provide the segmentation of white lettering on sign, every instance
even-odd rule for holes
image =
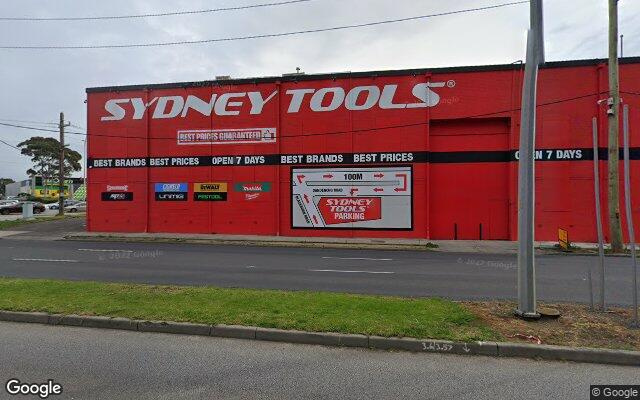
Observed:
[[[267,94],[258,91],[244,92],[232,92],[220,94],[213,94],[208,98],[203,98],[193,95],[182,96],[178,95],[155,97],[146,102],[143,98],[126,98],[110,99],[105,102],[104,109],[107,114],[101,117],[101,121],[117,121],[125,119],[130,109],[134,112],[130,116],[134,120],[142,120],[149,110],[152,119],[169,119],[179,117],[184,118],[195,113],[205,116],[239,116],[246,104],[250,104],[249,115],[261,115],[264,108],[278,94],[277,90]],[[337,110],[341,107],[353,111],[369,110],[377,106],[381,109],[398,109],[434,107],[440,103],[440,95],[432,89],[446,87],[446,82],[427,82],[414,85],[411,92],[415,101],[410,103],[396,102],[397,84],[391,84],[381,87],[373,85],[357,86],[347,91],[341,87],[309,88],[291,89],[286,91],[289,101],[287,113],[298,113],[306,104],[312,112],[328,112]]]
[[[575,149],[559,150],[548,149],[546,150],[536,150],[534,153],[535,160],[579,160],[583,159],[584,155],[582,149]],[[518,149],[514,154],[516,160],[520,160],[520,154]]]
[[[356,87],[350,90],[346,97],[345,103],[345,107],[349,110],[367,110],[373,107],[380,99],[380,89],[376,86],[359,86],[361,87]],[[363,93],[366,93],[366,96],[361,104],[358,104],[358,100]]]
[[[181,130],[177,132],[177,144],[181,145],[216,144],[237,144],[260,143],[274,143],[276,140],[276,128],[249,128],[247,129],[229,129],[207,130]]]

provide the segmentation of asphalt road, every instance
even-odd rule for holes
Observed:
[[[500,398],[535,399],[589,399],[589,384],[639,384],[638,368],[627,367],[511,359],[346,349],[244,340],[47,326],[1,322],[0,327],[0,355],[0,382],[15,378],[22,382],[39,383],[51,379],[63,386],[63,394],[49,399],[368,399],[496,399]],[[4,388],[0,388],[0,399],[11,399]]]
[[[439,296],[455,299],[509,299],[517,296],[516,271],[516,257],[511,255],[464,254],[433,252],[319,249],[237,246],[217,246],[190,244],[163,244],[19,240],[17,235],[14,239],[0,239],[0,276],[165,284],[328,291],[410,296]],[[587,269],[590,265],[594,272],[594,282],[598,282],[596,271],[597,258],[590,256],[545,255],[537,257],[537,287],[539,300],[588,302]],[[607,261],[607,302],[611,304],[631,304],[630,287],[630,258],[610,257]]]

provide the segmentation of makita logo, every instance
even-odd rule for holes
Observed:
[[[246,104],[250,106],[249,115],[260,115],[267,103],[272,102],[278,91],[266,94],[259,92],[246,92],[215,94],[205,99],[193,95],[183,96],[169,96],[155,97],[146,103],[142,98],[131,98],[111,99],[106,102],[104,107],[107,114],[101,117],[101,121],[118,121],[128,117],[134,120],[140,120],[148,114],[152,119],[184,118],[191,114],[226,116],[240,115]],[[441,97],[431,89],[445,87],[445,82],[417,83],[411,90],[416,101],[409,103],[396,102],[397,85],[393,84],[381,87],[373,85],[355,87],[347,91],[342,87],[329,87],[317,89],[310,88],[292,89],[285,91],[288,100],[287,113],[298,113],[304,106],[314,112],[329,112],[343,108],[354,111],[367,110],[374,108],[389,109],[422,108],[437,106]]]

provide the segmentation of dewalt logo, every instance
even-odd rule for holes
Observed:
[[[215,182],[213,183],[194,183],[194,192],[207,193],[218,193],[227,192],[227,182]]]

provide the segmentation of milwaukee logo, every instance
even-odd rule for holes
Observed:
[[[148,102],[141,98],[123,98],[106,100],[104,107],[107,114],[101,117],[101,121],[118,121],[129,117],[134,120],[139,120],[148,115],[153,119],[184,118],[192,114],[207,116],[236,116],[248,111],[249,115],[261,115],[264,107],[278,95],[277,90],[270,93],[254,92],[245,92],[214,94],[209,98],[201,98],[195,95],[154,97]],[[289,105],[285,105],[288,113],[297,113],[303,109],[309,109],[313,112],[329,112],[343,108],[353,111],[369,110],[375,107],[382,109],[404,109],[433,107],[439,104],[440,96],[432,89],[445,87],[445,82],[416,83],[411,92],[416,102],[403,103],[396,100],[398,85],[392,84],[381,87],[373,85],[355,87],[349,90],[339,86],[316,89],[310,88],[291,89],[284,92]]]

